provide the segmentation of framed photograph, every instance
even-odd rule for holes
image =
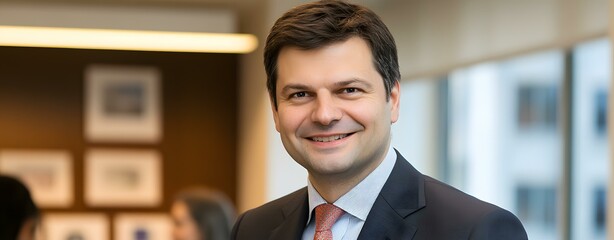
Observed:
[[[163,240],[172,239],[172,221],[168,215],[164,214],[147,213],[139,214],[128,213],[124,214],[117,214],[114,219],[114,240],[121,240],[145,239],[149,240]]]
[[[161,203],[162,197],[162,179],[161,158],[157,151],[149,150],[105,149],[93,149],[86,152],[84,173],[85,179],[85,201],[87,205],[97,207],[150,207],[157,206]]]
[[[90,65],[85,71],[85,136],[87,140],[98,142],[136,142],[151,143],[159,141],[162,135],[161,120],[160,73],[155,67],[137,66],[95,65]]]
[[[69,207],[73,202],[73,176],[71,155],[68,151],[56,150],[0,150],[0,173],[14,176],[22,180],[29,189],[32,195],[34,202],[40,207]]]
[[[50,240],[109,240],[109,222],[108,218],[105,214],[91,213],[58,213],[56,214],[44,214],[42,221],[42,231],[43,239]]]

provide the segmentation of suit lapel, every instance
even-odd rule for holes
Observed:
[[[414,168],[397,152],[397,159],[394,167],[388,179],[384,185],[369,214],[358,238],[362,240],[373,239],[412,239],[417,229],[407,218],[407,217],[425,206],[424,185],[423,175]]]
[[[282,223],[273,231],[270,237],[270,240],[277,240],[300,239],[302,238],[302,235],[307,223],[308,214],[308,203],[307,192],[306,187],[304,190],[295,200],[291,201],[282,208],[284,219]]]

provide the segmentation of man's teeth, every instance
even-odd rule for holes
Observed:
[[[326,137],[313,137],[312,139],[317,142],[328,142],[338,140],[344,138],[348,136],[348,134],[341,134],[343,135],[338,135]]]

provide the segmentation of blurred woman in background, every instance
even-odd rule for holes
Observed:
[[[219,192],[202,188],[194,188],[180,192],[176,197],[171,208],[171,215],[174,223],[173,236],[175,240],[226,240],[230,239],[230,234],[236,215],[234,208],[231,203],[225,195]]]
[[[36,229],[39,224],[40,214],[39,210],[33,201],[29,191],[23,183],[12,177],[4,176],[0,175],[0,239],[5,240],[11,239],[22,240],[30,240],[35,239],[35,235]]]

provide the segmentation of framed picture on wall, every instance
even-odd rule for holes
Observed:
[[[163,240],[172,239],[172,221],[169,216],[165,214],[147,213],[140,214],[136,213],[125,213],[123,214],[117,214],[114,218],[114,240],[121,240],[145,239],[150,240]]]
[[[58,150],[0,150],[0,173],[14,176],[22,181],[29,189],[36,204],[41,207],[69,207],[73,202],[73,176],[71,155],[68,151]]]
[[[162,200],[162,179],[161,158],[157,151],[150,150],[106,149],[93,149],[86,152],[84,170],[85,182],[84,197],[87,205],[97,207],[149,207],[158,206]]]
[[[50,240],[106,240],[110,239],[109,234],[109,222],[108,218],[105,214],[97,213],[55,213],[53,214],[45,214],[42,219],[42,231],[43,239]]]
[[[162,135],[161,124],[161,102],[160,85],[161,79],[159,71],[155,67],[139,66],[91,65],[85,69],[85,136],[87,140],[97,142],[134,142],[151,143],[159,141]]]

